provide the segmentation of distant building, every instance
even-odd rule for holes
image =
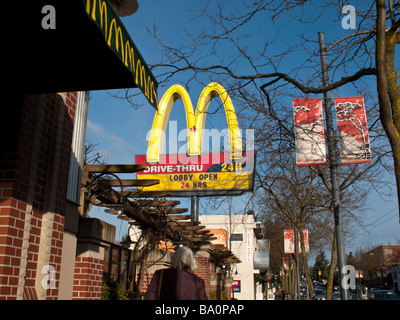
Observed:
[[[241,262],[230,266],[230,277],[232,278],[235,289],[232,294],[233,297],[242,300],[249,300],[262,299],[262,285],[258,278],[260,270],[254,268],[254,257],[258,247],[258,240],[263,238],[261,224],[256,222],[253,215],[200,215],[199,219],[202,225],[211,230],[216,234],[222,234],[222,230],[226,231],[226,236],[225,240],[219,238],[218,241],[225,241],[225,245],[235,256],[239,258]]]
[[[368,287],[375,287],[391,289],[396,289],[399,293],[400,289],[400,245],[381,245],[363,254],[361,266],[364,272],[365,282]]]

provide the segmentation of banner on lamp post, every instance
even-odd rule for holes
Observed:
[[[294,99],[293,104],[296,150],[296,160],[297,166],[309,166],[326,165],[327,162],[326,157],[326,151],[324,127],[323,120],[322,99],[318,98],[319,99]]]
[[[284,253],[287,254],[294,254],[295,252],[295,234],[294,229],[285,229],[284,232]],[[309,236],[308,229],[303,229],[304,245],[306,253],[309,253]],[[302,253],[300,237],[300,235],[298,232],[298,237],[299,253]]]
[[[367,122],[364,101],[363,97],[340,97],[334,99],[340,143],[340,148],[341,164],[346,164],[371,163],[371,156],[370,143]]]

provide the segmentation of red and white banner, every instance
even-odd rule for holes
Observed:
[[[293,104],[296,147],[296,158],[297,166],[307,166],[326,165],[326,153],[325,136],[323,120],[322,99],[318,98],[319,99],[294,99]]]
[[[284,253],[287,254],[294,254],[295,252],[295,242],[294,229],[285,229],[284,232]],[[309,240],[308,229],[303,229],[304,243],[306,253],[309,253]],[[303,251],[301,249],[300,234],[298,234],[298,238],[299,252],[300,253]]]
[[[340,142],[340,146],[341,164],[348,164],[367,163],[371,162],[371,155],[370,144],[364,101],[363,97],[339,97],[341,98],[334,98]]]
[[[289,263],[289,256],[285,256],[282,258],[283,262],[283,266],[284,270],[288,271],[290,266]]]

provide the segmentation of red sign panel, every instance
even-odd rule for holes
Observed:
[[[231,284],[231,288],[232,292],[236,293],[240,293],[241,291],[241,280],[233,280]]]
[[[341,97],[339,98],[335,98],[335,104],[337,121],[340,141],[340,146],[341,164],[371,163],[371,156],[370,143],[367,122],[363,97]]]
[[[284,250],[285,254],[294,254],[295,252],[295,244],[294,229],[285,229],[284,232]],[[304,243],[306,253],[309,253],[309,242],[308,229],[303,229]],[[300,242],[300,234],[298,234],[299,253],[301,253],[302,252]]]
[[[294,99],[293,102],[294,120],[296,145],[296,158],[297,166],[307,166],[326,165],[326,152],[322,105],[322,99]]]

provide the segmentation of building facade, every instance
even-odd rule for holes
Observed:
[[[67,213],[76,210],[77,205],[67,201],[68,180],[71,156],[71,149],[77,104],[85,102],[80,92],[71,92],[37,95],[28,95],[19,101],[19,105],[2,113],[1,136],[2,146],[0,152],[0,275],[1,282],[0,299],[58,299],[60,276],[63,255],[64,237]]]
[[[97,300],[102,298],[102,284],[107,268],[107,259],[111,250],[121,251],[115,243],[115,226],[94,218],[82,218],[79,212],[84,143],[88,104],[88,96],[86,92],[72,92],[30,95],[25,95],[14,108],[9,108],[2,113],[0,129],[1,146],[0,151],[0,300]],[[114,265],[123,265],[121,253],[117,258],[122,261],[113,261]],[[121,278],[120,274],[112,273]]]
[[[253,215],[200,215],[199,219],[202,224],[212,231],[225,230],[227,235],[225,246],[242,262],[231,265],[229,271],[231,279],[235,288],[232,292],[232,297],[239,300],[251,300],[262,299],[262,285],[257,276],[261,272],[254,268],[254,254],[258,248],[258,244],[257,240],[262,238],[262,232],[260,224],[256,222]]]
[[[13,299],[23,300],[86,299],[100,299],[106,252],[115,242],[113,227],[96,219],[87,219],[83,223],[79,212],[82,168],[88,101],[87,90],[137,87],[143,91],[152,106],[156,108],[156,93],[158,85],[144,61],[137,59],[140,55],[118,17],[132,14],[138,9],[137,0],[67,1],[50,1],[45,3],[41,1],[25,1],[18,15],[24,30],[23,38],[12,34],[10,45],[14,49],[12,53],[10,83],[13,88],[2,108],[0,119],[0,300]],[[137,83],[133,59],[128,70],[123,56],[128,47],[135,51],[135,60],[142,68],[153,89],[151,94],[146,91],[147,81]],[[105,35],[113,25],[121,32],[125,46],[120,46],[117,39],[105,41]],[[57,16],[57,29],[44,27],[50,21],[54,24]],[[46,8],[51,8],[48,15],[39,15]],[[73,39],[73,45],[68,45],[66,39]],[[109,24],[103,23],[104,13]],[[29,54],[19,55],[26,52],[28,47]]]

